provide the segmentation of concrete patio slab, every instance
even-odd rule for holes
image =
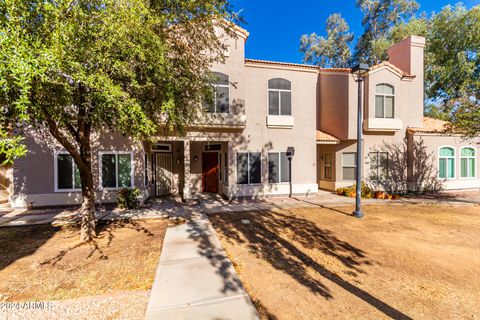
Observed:
[[[145,319],[258,319],[258,314],[221,245],[208,219],[202,214],[195,214],[185,223],[168,229],[164,239],[161,257],[152,289]]]

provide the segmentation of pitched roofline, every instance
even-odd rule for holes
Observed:
[[[369,68],[369,74],[383,68],[387,68],[391,70],[396,73],[403,78],[413,79],[417,76],[404,71],[398,67],[391,63],[387,61],[384,61],[380,63],[373,66]]]

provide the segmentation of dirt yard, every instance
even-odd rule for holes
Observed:
[[[220,239],[263,319],[376,319],[383,318],[406,319],[480,319],[480,206],[445,206],[395,205],[366,205],[364,219],[357,219],[350,216],[353,208],[312,208],[244,213],[231,213],[217,214],[210,217]]]
[[[29,227],[0,228],[0,301],[38,301],[70,299],[85,296],[112,295],[128,291],[136,291],[149,290],[152,285],[162,246],[162,242],[167,228],[167,220],[139,220],[127,222],[100,222],[98,238],[91,242],[85,243],[80,242],[78,229],[53,227],[49,225],[41,225]]]

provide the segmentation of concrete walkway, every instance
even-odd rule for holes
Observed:
[[[218,195],[201,195],[196,199],[187,204],[182,202],[179,198],[169,197],[157,198],[149,202],[147,206],[134,210],[122,210],[116,209],[110,210],[103,208],[97,211],[97,219],[108,220],[122,219],[126,218],[133,219],[163,218],[180,216],[189,217],[194,211],[209,214],[228,212],[256,211],[263,210],[299,208],[304,207],[324,207],[331,208],[343,206],[350,206],[355,204],[355,199],[337,195],[327,191],[319,191],[318,193],[308,196],[295,196],[291,198],[283,196],[260,199],[245,199],[226,200]],[[36,209],[32,210],[4,208],[0,207],[0,227],[22,226],[51,223],[56,224],[63,224],[79,219],[79,213],[77,208]],[[391,204],[396,205],[419,204],[431,204],[457,206],[466,205],[480,205],[480,191],[465,193],[448,193],[410,197],[404,197],[398,200],[363,199],[361,204]]]
[[[160,319],[164,320],[175,319],[258,319],[258,314],[220,243],[208,219],[202,213],[193,213],[186,223],[168,228],[165,237],[159,264],[152,289],[145,319]]]

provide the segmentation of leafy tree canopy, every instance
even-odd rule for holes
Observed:
[[[427,41],[425,56],[425,79],[426,99],[435,102],[435,109],[432,115],[438,118],[450,120],[453,126],[468,136],[478,136],[480,132],[480,5],[467,10],[463,5],[459,4],[455,6],[447,6],[439,12],[428,17],[424,15],[420,18],[403,23],[393,28],[389,40],[392,44],[411,34],[425,36]],[[431,112],[432,108],[426,108],[426,112]]]
[[[404,21],[408,21],[416,12],[420,5],[414,0],[357,0],[356,5],[362,10],[363,16],[362,24],[364,28],[364,32],[358,40],[356,45],[355,60],[373,65],[385,60],[385,52],[388,47],[388,38],[392,27]]]
[[[301,43],[300,50],[304,55],[304,63],[311,63],[323,67],[347,67],[350,65],[351,55],[350,45],[354,37],[353,33],[349,33],[349,27],[347,23],[340,14],[336,13],[329,16],[326,22],[327,39],[314,33],[307,35],[303,35],[300,40]]]
[[[34,0],[0,0],[0,122],[12,132],[29,125],[38,130],[47,131],[70,153],[79,169],[82,185],[83,203],[82,238],[89,239],[93,234],[94,191],[93,186],[91,142],[92,134],[112,130],[138,139],[157,134],[160,125],[182,132],[196,117],[198,104],[206,89],[205,75],[212,62],[222,60],[225,48],[218,36],[216,27],[220,26],[227,34],[231,31],[230,24],[224,21],[233,17],[228,1],[220,0],[178,1],[170,0],[60,0],[56,1]]]

